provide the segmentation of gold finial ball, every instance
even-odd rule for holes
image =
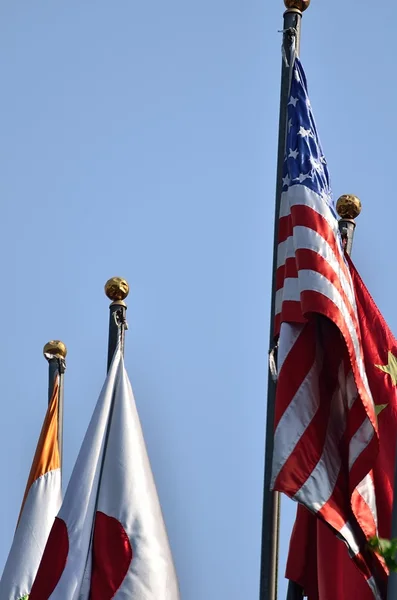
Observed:
[[[361,202],[358,197],[354,195],[347,194],[341,196],[338,200],[336,204],[336,210],[339,216],[343,219],[354,219],[360,214],[361,210]]]
[[[52,340],[45,344],[44,348],[43,349],[43,353],[44,355],[49,354],[55,356],[59,356],[63,358],[65,358],[67,354],[67,350],[66,346],[62,341],[56,340]]]
[[[303,12],[308,8],[310,4],[310,0],[284,0],[284,3],[287,9],[287,10],[296,9],[302,12]]]
[[[114,277],[109,279],[105,285],[105,291],[106,295],[110,300],[115,301],[122,301],[128,296],[129,292],[129,287],[128,283],[125,279],[118,277]]]

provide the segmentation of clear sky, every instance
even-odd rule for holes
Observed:
[[[89,0],[10,0],[0,3],[0,63],[1,85],[0,179],[2,276],[0,366],[2,401],[0,436],[1,493],[0,500],[0,572],[7,556],[46,405],[47,368],[41,352],[45,341],[61,338],[69,348],[65,386],[64,480],[66,484],[105,376],[109,305],[102,288],[109,276],[121,275],[130,281],[126,359],[165,516],[184,600],[249,600],[258,598],[271,263],[277,136],[283,2],[276,0],[219,0],[152,2]],[[358,221],[352,256],[393,331],[397,331],[395,267],[396,210],[390,186],[395,166],[395,2],[385,0],[380,11],[368,0],[313,1],[303,20],[301,55],[335,194],[355,193],[363,200],[363,212]],[[295,506],[284,502],[280,570],[282,574]],[[285,598],[286,583],[280,582],[280,599]]]

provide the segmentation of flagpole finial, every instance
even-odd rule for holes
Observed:
[[[354,219],[359,216],[362,207],[361,202],[357,196],[349,194],[341,195],[336,204],[336,210],[341,219]]]
[[[287,10],[290,10],[294,9],[303,12],[308,8],[310,4],[310,0],[284,0],[284,4],[285,4]]]
[[[44,356],[48,361],[52,358],[60,358],[65,359],[67,354],[67,350],[66,346],[62,341],[58,340],[52,340],[44,345],[43,352]]]
[[[121,302],[125,300],[129,293],[129,286],[128,282],[124,279],[119,277],[113,277],[106,282],[105,287],[105,292],[107,297],[113,302]]]

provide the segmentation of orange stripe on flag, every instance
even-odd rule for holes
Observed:
[[[32,485],[36,480],[46,473],[60,468],[60,459],[58,441],[58,413],[59,391],[59,377],[56,377],[54,384],[53,393],[51,398],[43,425],[30,472],[23,500],[19,517],[21,516],[27,496]]]

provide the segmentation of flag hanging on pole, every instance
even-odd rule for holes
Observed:
[[[75,465],[62,506],[53,526],[29,600],[102,600],[135,598],[133,600],[179,600],[178,585],[159,501],[130,384],[119,345],[116,351]]]
[[[13,542],[3,573],[0,583],[0,598],[10,600],[20,600],[28,597],[41,560],[52,525],[61,505],[61,478],[60,459],[58,443],[58,413],[59,391],[59,375],[54,380],[53,392],[45,418],[29,476]]]
[[[278,377],[276,397],[272,488],[285,493],[308,509],[331,528],[347,544],[351,556],[377,598],[382,597],[386,571],[379,558],[368,551],[366,541],[378,533],[378,521],[374,491],[373,469],[379,450],[377,416],[366,373],[359,319],[351,274],[342,249],[336,214],[332,203],[328,172],[311,109],[305,75],[299,59],[295,58],[291,78],[282,196],[280,212],[277,268],[276,317],[276,331],[278,335]]]
[[[393,488],[396,447],[397,415],[397,342],[349,258],[347,257],[350,267],[356,298],[366,370],[378,420],[380,450],[373,471],[373,475],[378,521],[379,537],[389,539],[391,535],[391,522],[393,502]],[[362,600],[371,600],[373,596],[365,581],[351,563],[346,547],[331,533],[327,527],[302,507],[298,507],[297,517],[291,539],[286,576],[300,585],[304,590],[310,600],[349,600],[356,597]]]

